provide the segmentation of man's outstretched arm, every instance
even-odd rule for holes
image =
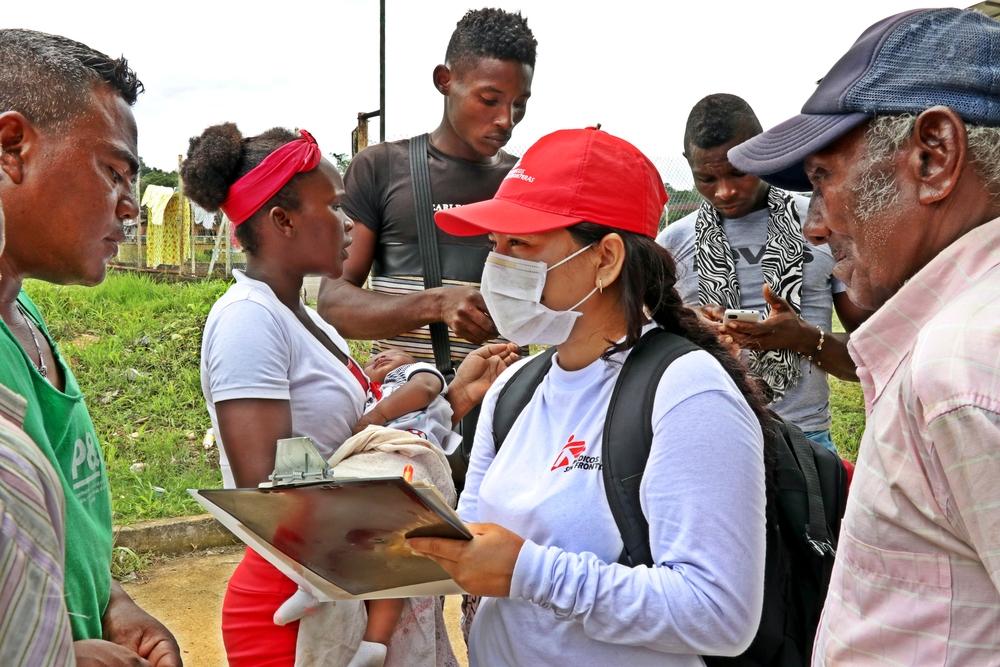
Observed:
[[[354,228],[352,244],[349,249],[350,255],[344,266],[343,278],[322,280],[318,300],[318,311],[322,317],[333,324],[345,338],[362,340],[392,337],[434,322],[444,322],[460,337],[478,344],[495,337],[497,333],[481,296],[477,289],[464,287],[441,287],[403,295],[385,294],[361,288],[372,267],[377,238],[376,234],[364,224],[357,223]]]
[[[768,318],[759,322],[726,321],[718,326],[724,343],[733,342],[743,348],[753,350],[773,350],[788,349],[810,358],[826,372],[842,380],[857,381],[856,365],[849,355],[847,347],[848,335],[821,331],[819,327],[807,322],[798,316],[789,304],[771,291],[766,283],[763,288],[763,296],[772,308]]]

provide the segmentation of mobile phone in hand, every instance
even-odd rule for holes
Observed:
[[[760,311],[751,309],[725,309],[723,317],[724,321],[757,322],[761,321],[761,315]]]

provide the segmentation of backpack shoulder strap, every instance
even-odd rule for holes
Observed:
[[[667,367],[680,356],[701,348],[685,338],[664,331],[658,327],[646,333],[633,348],[621,369],[610,400],[604,428],[602,448],[602,472],[609,505],[624,543],[621,562],[628,565],[653,564],[649,541],[649,528],[640,506],[639,487],[652,444],[652,415],[657,386]]]
[[[493,433],[496,452],[500,448],[517,418],[530,401],[538,387],[549,371],[556,348],[552,347],[530,360],[515,373],[500,391],[494,408],[493,419]]]
[[[442,276],[437,234],[433,218],[433,204],[427,155],[429,139],[427,133],[411,138],[409,142],[409,153],[410,171],[414,202],[414,212],[418,235],[418,242],[423,272],[424,289],[440,287],[442,283]],[[448,328],[443,322],[434,322],[429,325],[436,367],[448,378],[453,374]]]
[[[831,536],[828,528],[820,478],[817,468],[811,444],[799,428],[787,422],[772,412],[773,425],[778,428],[794,454],[806,485],[807,514],[808,518],[805,528],[805,538],[809,545],[821,557],[825,555],[835,556],[835,538]]]

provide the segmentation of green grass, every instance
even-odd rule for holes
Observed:
[[[189,514],[200,511],[185,489],[217,486],[221,483],[216,449],[203,449],[202,438],[210,423],[201,393],[199,379],[200,335],[210,306],[228,287],[222,280],[179,284],[157,283],[144,276],[112,273],[102,285],[93,288],[63,287],[31,281],[25,287],[44,314],[50,330],[75,373],[84,392],[105,454],[113,497],[114,521],[119,523]],[[135,463],[143,464],[141,471],[129,469]]]
[[[857,458],[859,442],[865,425],[865,419],[863,399],[859,383],[842,381],[831,376],[829,382],[831,390],[830,397],[830,406],[832,417],[831,436],[842,457],[854,462]]]
[[[130,581],[135,579],[137,574],[147,568],[152,563],[152,558],[150,554],[137,552],[128,547],[122,546],[115,546],[112,552],[111,569],[111,573],[114,579],[118,581]]]
[[[104,449],[112,491],[115,524],[126,524],[142,520],[199,513],[201,508],[189,497],[185,489],[221,486],[217,449],[202,447],[202,438],[210,423],[200,388],[199,361],[202,329],[211,305],[228,287],[227,281],[215,280],[192,283],[158,283],[144,276],[112,272],[104,283],[94,288],[62,287],[30,280],[25,286],[42,311],[50,329],[79,380]],[[854,461],[864,421],[859,385],[831,379],[832,436],[844,456]],[[368,342],[350,342],[352,355],[362,363],[368,356]],[[123,571],[130,566],[128,553],[121,553]],[[142,470],[130,469],[139,462]]]
[[[831,431],[831,438],[837,446],[841,456],[853,462],[856,460],[861,436],[864,430],[865,420],[863,396],[859,383],[843,381],[828,375],[830,390],[830,407],[832,420]],[[844,329],[834,311],[832,331],[843,334]]]
[[[189,515],[202,511],[185,490],[221,486],[217,448],[204,449],[201,439],[211,424],[200,388],[199,363],[202,331],[211,306],[230,284],[221,280],[184,283],[161,283],[139,275],[113,271],[101,285],[91,288],[58,286],[30,280],[25,287],[42,312],[51,332],[78,379],[103,447],[112,491],[115,524],[126,524],[148,519]],[[352,353],[360,362],[368,358],[368,342],[350,342]],[[140,470],[132,471],[133,464],[143,464]]]

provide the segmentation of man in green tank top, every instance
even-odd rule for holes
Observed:
[[[0,259],[0,384],[27,399],[23,427],[57,471],[66,500],[65,594],[77,661],[82,664],[148,664],[158,667],[177,667],[182,663],[177,643],[169,631],[132,601],[110,575],[112,540],[110,494],[102,451],[79,386],[45,326],[42,315],[21,288],[24,278],[36,278],[60,284],[97,284],[104,278],[107,264],[123,238],[122,221],[139,214],[132,188],[138,171],[136,124],[130,107],[143,87],[123,58],[115,60],[70,39],[31,31],[2,29],[0,33],[0,190],[6,213],[6,247]]]

